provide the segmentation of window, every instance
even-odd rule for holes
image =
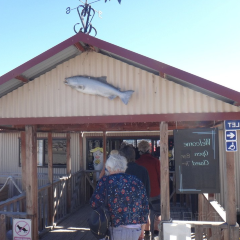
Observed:
[[[53,139],[52,149],[53,155],[53,163],[54,167],[66,167],[67,153],[66,148],[67,150],[66,143],[67,143],[66,139]],[[46,139],[38,139],[37,142],[37,166],[42,167],[47,167],[48,165],[48,140]],[[19,139],[19,166],[21,166],[21,139]]]

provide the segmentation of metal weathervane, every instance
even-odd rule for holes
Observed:
[[[97,35],[97,31],[92,25],[92,20],[96,11],[98,14],[99,18],[103,18],[101,16],[102,12],[100,11],[98,11],[92,8],[90,4],[100,1],[101,0],[97,0],[90,3],[88,3],[88,0],[85,1],[85,3],[80,0],[78,0],[84,4],[85,5],[80,5],[77,7],[72,9],[69,7],[66,8],[66,14],[68,14],[72,11],[71,10],[77,9],[78,13],[82,26],[79,30],[79,31],[76,30],[76,26],[81,23],[76,23],[74,26],[74,30],[76,34],[80,32],[84,32],[86,34],[90,34],[93,29],[95,33],[95,37]],[[121,3],[121,0],[118,0],[119,4]],[[108,0],[105,0],[105,4],[107,1]]]

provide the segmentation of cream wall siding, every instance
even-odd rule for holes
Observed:
[[[9,118],[38,117],[90,116],[115,115],[152,114],[181,113],[232,112],[238,112],[239,108],[215,99],[172,82],[135,67],[101,54],[93,52],[86,52],[57,66],[56,68],[15,90],[0,99],[1,118]],[[112,100],[102,97],[81,93],[63,84],[64,78],[77,75],[102,76],[107,76],[107,82],[123,90],[134,90],[132,97],[127,105],[123,104],[119,98]]]
[[[226,176],[226,159],[225,142],[225,137],[224,132],[223,130],[219,130],[219,165],[220,183],[220,193],[215,195],[217,200],[221,205],[221,206],[225,207],[226,199],[226,186],[225,182]],[[240,188],[239,191],[240,193]],[[239,170],[240,172],[240,169]]]
[[[22,187],[21,186],[21,167],[19,167],[19,143],[20,133],[0,133],[0,183],[5,183],[7,176],[14,176],[17,182],[18,186]],[[71,147],[70,149],[71,161],[72,173],[78,172],[79,168],[79,133],[71,133],[70,136],[71,138],[70,143]],[[47,176],[48,172],[48,168],[44,167],[38,167],[37,171],[39,179],[38,180],[39,186],[47,184],[48,180]],[[66,176],[66,168],[53,168],[54,178],[55,179],[61,176]],[[65,138],[66,134],[53,133],[53,138]],[[39,138],[47,138],[47,133],[38,133],[37,136]],[[2,174],[5,177],[1,177]]]

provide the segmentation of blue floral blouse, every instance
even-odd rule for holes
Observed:
[[[100,179],[94,192],[90,200],[90,204],[93,209],[105,204],[105,193],[106,195],[105,186],[108,181],[108,208],[110,212],[112,225],[113,227],[117,227],[121,225],[140,224],[148,223],[147,222],[149,211],[149,206],[145,188],[143,184],[139,179],[132,175],[121,173],[115,174],[109,176],[105,176]]]

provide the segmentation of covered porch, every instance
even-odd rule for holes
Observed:
[[[25,125],[12,126],[12,128],[2,129],[2,132],[20,131],[22,142],[21,146],[22,168],[22,185],[25,190],[22,194],[6,201],[0,203],[1,225],[1,229],[4,234],[0,238],[5,240],[7,233],[12,227],[12,218],[28,218],[32,219],[32,228],[35,238],[51,239],[53,235],[60,239],[64,236],[70,239],[73,237],[80,237],[80,239],[91,239],[92,236],[88,229],[86,221],[90,210],[88,203],[91,193],[95,188],[97,182],[90,178],[90,174],[97,174],[96,170],[88,170],[84,169],[83,144],[82,132],[102,130],[104,155],[104,159],[106,159],[106,143],[107,139],[106,132],[113,131],[159,131],[159,137],[161,141],[161,192],[162,196],[161,202],[163,222],[171,219],[176,223],[187,223],[191,225],[192,229],[192,236],[198,239],[228,239],[227,235],[232,233],[232,237],[237,236],[238,232],[238,225],[229,226],[227,222],[226,213],[214,199],[214,194],[207,195],[203,194],[198,194],[198,208],[197,212],[191,211],[192,203],[190,195],[177,195],[175,189],[175,185],[171,191],[169,185],[169,180],[171,173],[169,170],[168,147],[168,132],[177,129],[211,127],[216,127],[222,124],[222,122],[208,121],[185,121],[181,122],[153,122],[145,123],[133,122],[129,123],[95,124],[73,124]],[[66,167],[67,175],[57,180],[53,181],[52,148],[52,134],[56,132],[61,133],[65,133],[67,138],[67,165]],[[48,184],[38,188],[37,177],[36,153],[37,133],[47,133],[48,137]],[[70,138],[70,132],[78,132],[79,140],[79,160],[80,170],[74,173],[71,171]],[[234,215],[230,216],[234,219]]]

